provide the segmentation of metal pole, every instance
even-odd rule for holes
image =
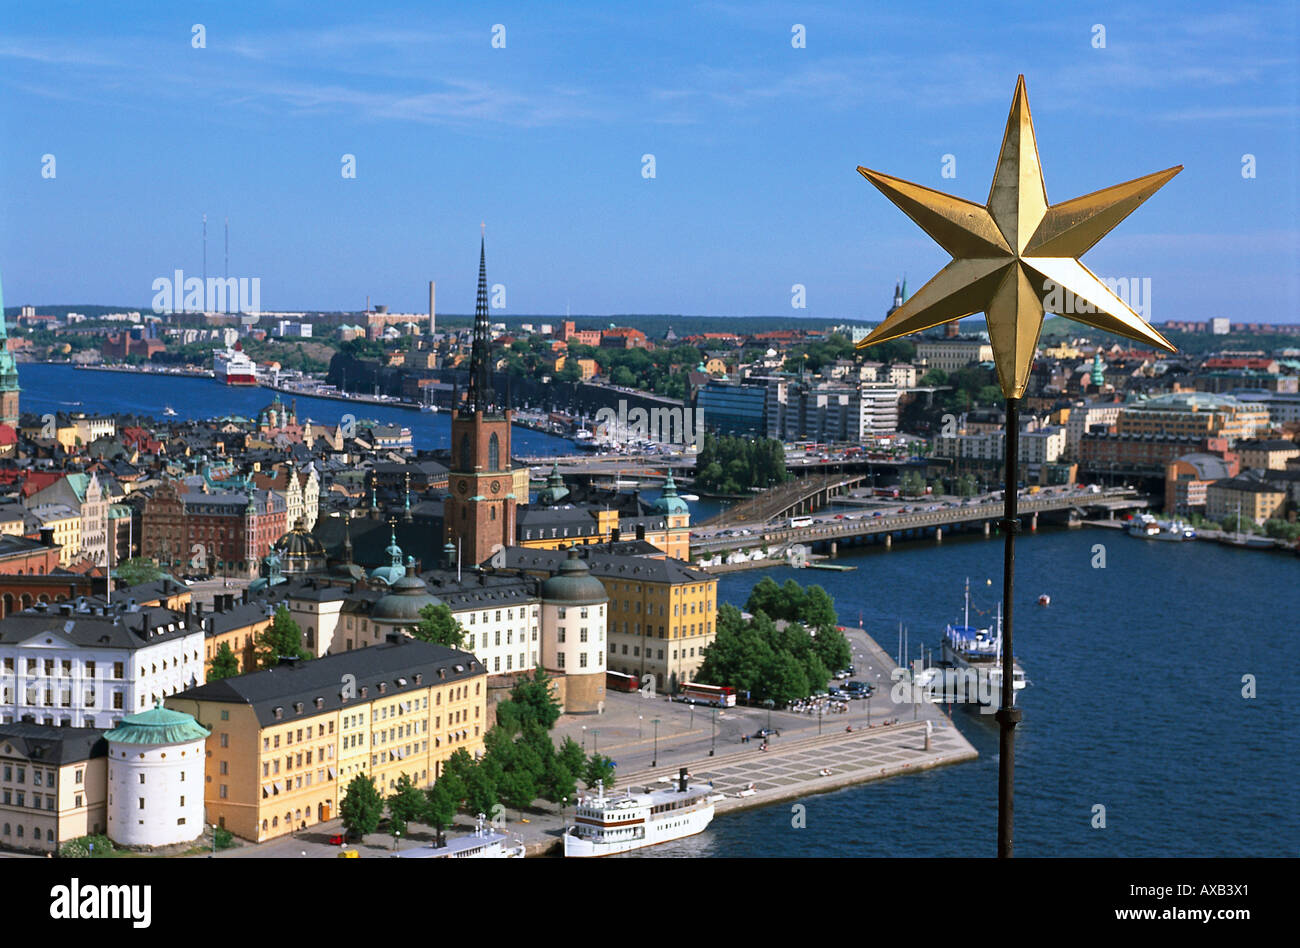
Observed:
[[[711,746],[709,756],[714,756],[716,744],[716,728],[717,708],[714,707],[711,718],[712,727],[711,736]]]
[[[1014,707],[1013,652],[1013,612],[1015,537],[1021,528],[1017,513],[1018,475],[1019,398],[1008,398],[1006,404],[1004,519],[1000,525],[1004,533],[1004,566],[1003,589],[1004,619],[1002,649],[1002,687],[1001,706],[995,717],[1000,725],[998,802],[998,858],[1013,857],[1014,819],[1014,746],[1015,728],[1021,719],[1021,711]]]
[[[652,768],[657,766],[657,728],[659,721],[658,717],[652,720],[654,727],[654,746],[652,762]]]

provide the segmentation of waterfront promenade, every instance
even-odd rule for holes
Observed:
[[[617,761],[616,791],[660,783],[686,766],[694,783],[711,783],[724,798],[716,803],[716,814],[788,802],[851,785],[975,759],[979,755],[937,704],[895,705],[889,698],[895,661],[861,629],[848,629],[857,679],[875,683],[877,692],[871,701],[853,700],[851,712],[823,716],[820,729],[815,715],[770,711],[771,726],[780,730],[763,752],[761,739],[742,744],[740,738],[768,725],[769,711],[763,707],[740,707],[717,711],[715,735],[713,711],[635,694],[611,694],[603,715],[564,715],[552,733],[557,743],[567,736],[585,743],[588,754],[596,750]],[[529,856],[555,854],[561,845],[567,809],[540,800],[532,809],[499,813],[505,831],[524,841]],[[342,832],[341,821],[332,820],[295,835],[260,844],[244,844],[217,854],[217,858],[334,858],[340,847],[329,845],[329,836]],[[351,846],[364,857],[386,857],[393,849],[392,837],[380,831]],[[411,838],[397,842],[400,848],[427,845],[433,836],[426,826],[413,825]],[[472,831],[473,819],[460,813],[448,835],[458,836]],[[931,725],[930,747],[926,749],[926,721]],[[652,719],[659,718],[657,743]]]

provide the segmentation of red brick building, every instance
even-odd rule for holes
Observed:
[[[181,482],[171,481],[159,486],[145,505],[142,515],[141,555],[155,560],[164,568],[183,572],[256,577],[262,557],[269,551],[271,544],[288,531],[286,498],[276,491],[256,490],[249,493],[183,493]]]
[[[460,563],[481,564],[493,554],[495,545],[513,545],[516,531],[517,501],[513,492],[513,477],[511,471],[511,411],[488,414],[459,409],[453,413],[451,470],[448,476],[451,494],[444,503],[444,527],[447,540],[459,547]]]

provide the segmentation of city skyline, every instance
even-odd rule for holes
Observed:
[[[223,276],[222,220],[230,218],[230,277],[259,278],[266,310],[361,310],[367,298],[396,312],[425,312],[428,279],[436,280],[441,311],[466,315],[475,291],[471,241],[483,219],[505,303],[492,316],[654,314],[881,319],[893,284],[906,273],[913,290],[947,258],[858,177],[855,166],[887,163],[918,183],[983,202],[1010,83],[1022,71],[1033,95],[1050,201],[1058,201],[1176,162],[1188,170],[1084,260],[1101,277],[1151,279],[1151,320],[1230,318],[1234,322],[1297,322],[1297,190],[1285,158],[1296,146],[1295,55],[1295,9],[1277,3],[1254,11],[1170,17],[1167,5],[1134,16],[1106,9],[1043,14],[1031,22],[922,5],[906,16],[813,5],[613,13],[588,5],[543,12],[508,3],[488,11],[433,13],[402,3],[355,18],[294,4],[270,13],[237,3],[219,11],[152,16],[78,10],[74,23],[43,8],[4,10],[0,56],[6,64],[0,122],[7,139],[0,264],[13,306],[76,300],[148,309],[154,278],[203,272],[202,215],[209,217],[207,276]],[[347,155],[355,156],[356,178],[343,178]],[[807,308],[790,305],[802,285]]]

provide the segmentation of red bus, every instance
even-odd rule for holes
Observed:
[[[606,675],[606,690],[631,693],[639,691],[639,680],[634,676],[607,670]]]
[[[682,686],[681,693],[682,700],[695,703],[719,707],[734,707],[736,703],[735,689],[729,686],[718,686],[699,683],[689,683]]]

